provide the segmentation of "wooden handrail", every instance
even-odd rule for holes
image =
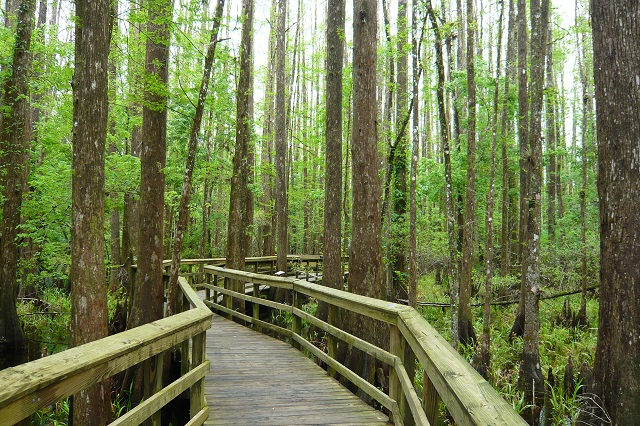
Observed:
[[[205,299],[206,305],[220,312],[261,328],[267,328],[289,338],[294,346],[307,351],[327,364],[330,369],[337,372],[375,399],[390,411],[395,424],[436,424],[439,413],[439,400],[443,403],[458,425],[527,425],[514,410],[450,345],[415,309],[403,305],[370,298],[288,277],[276,277],[247,272],[230,270],[216,266],[203,266],[204,273],[208,275],[207,283],[201,285],[213,296]],[[326,302],[330,310],[340,308],[387,323],[391,328],[391,340],[387,351],[312,316],[302,310],[301,301],[303,296]],[[384,393],[338,362],[331,354],[335,354],[337,339],[349,344],[390,365],[392,373],[389,395]],[[301,335],[300,324],[303,319],[326,332],[328,336],[328,353],[323,352]],[[283,328],[260,319],[257,314],[259,305],[288,312],[294,317],[290,328]],[[292,304],[280,303],[260,297],[256,291],[261,285],[290,291]],[[417,361],[424,370],[423,392],[419,398],[413,385],[414,378],[413,367]],[[253,316],[232,310],[231,296],[254,304]],[[232,280],[253,284],[254,294],[248,295],[230,290],[225,284]],[[227,295],[227,300],[224,306],[219,301],[218,294]]]
[[[143,402],[120,419],[116,420],[114,424],[136,425],[155,414],[172,399],[187,389],[191,388],[191,419],[199,420],[192,424],[202,424],[207,417],[208,409],[203,400],[204,378],[209,370],[209,362],[203,358],[206,331],[211,325],[212,314],[184,278],[180,276],[179,285],[185,300],[185,311],[163,319],[24,364],[0,371],[0,424],[14,424],[31,415],[40,409],[153,357],[157,357],[167,350],[180,345],[182,349],[191,347],[191,353],[183,352],[183,360],[192,359],[183,376]]]

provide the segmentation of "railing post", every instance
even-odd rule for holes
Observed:
[[[436,425],[437,423],[439,411],[439,401],[440,399],[436,389],[425,371],[424,374],[423,384],[422,399],[422,405],[428,420],[432,425]]]
[[[216,304],[218,304],[218,300],[219,294],[217,290],[214,290],[213,293],[213,298],[212,302]],[[213,283],[215,287],[218,287],[219,285],[219,275],[215,274]]]
[[[144,375],[144,398],[147,399],[162,390],[163,356],[165,352],[162,352],[144,361],[143,365]],[[157,426],[161,425],[161,413],[159,410],[143,423],[148,426]]]
[[[225,301],[225,305],[228,309],[232,310],[233,303],[232,296],[226,294],[222,296]],[[226,290],[230,290],[231,284],[231,279],[224,277],[224,287]],[[226,319],[233,320],[233,316],[230,314],[228,314]]]
[[[390,370],[389,385],[389,396],[397,402],[399,409],[399,414],[402,418],[401,420],[403,424],[408,426],[415,424],[412,416],[395,367]],[[412,356],[406,356],[409,351],[405,340],[396,326],[392,325],[390,328],[390,352],[398,357],[412,382],[414,373],[414,369],[413,365],[415,362]]]
[[[252,311],[253,317],[256,321],[253,323],[256,330],[260,331],[261,327],[259,326],[257,321],[260,317],[259,312],[260,308],[260,304],[259,304],[255,302],[254,301]],[[255,283],[252,283],[253,289],[253,297],[258,298],[260,297],[260,293],[259,284]]]
[[[197,415],[200,410],[204,407],[204,378],[202,378],[193,385],[190,389],[190,419]],[[206,346],[206,331],[192,337],[192,368],[199,366],[204,361]]]
[[[211,283],[211,274],[207,273],[204,273],[204,269],[202,269],[204,278],[206,284],[210,285]],[[205,291],[205,299],[211,301],[211,290],[210,288],[206,288]]]
[[[337,345],[338,339],[330,333],[327,333],[327,348],[329,357],[333,359],[337,359]],[[328,323],[336,327],[340,328],[338,307],[332,304],[328,304]],[[336,378],[338,373],[332,368],[328,366],[327,372],[331,377]]]
[[[301,318],[293,312],[292,325],[292,332],[296,334],[301,335]],[[296,291],[294,286],[293,293],[293,307],[300,309],[302,309],[302,304],[300,294]],[[294,341],[292,341],[293,347],[299,350],[301,349],[300,345]]]

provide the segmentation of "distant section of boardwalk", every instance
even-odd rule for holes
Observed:
[[[234,323],[214,314],[212,327],[207,333],[207,351],[211,364],[211,372],[206,376],[205,393],[210,410],[207,425],[350,425],[356,424],[377,425],[389,424],[385,415],[367,405],[332,378],[322,369],[290,345]]]

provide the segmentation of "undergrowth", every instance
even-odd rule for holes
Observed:
[[[568,425],[575,424],[580,407],[579,382],[571,393],[566,396],[562,383],[566,365],[571,357],[576,375],[583,362],[592,366],[597,341],[598,301],[593,298],[587,298],[587,311],[588,327],[568,327],[558,323],[557,319],[563,310],[563,305],[566,301],[575,312],[579,309],[581,294],[540,301],[540,327],[539,334],[541,367],[546,379],[549,368],[555,377],[555,385],[549,389],[548,397],[551,413],[552,425]],[[523,345],[522,338],[515,338],[509,341],[509,332],[513,323],[517,304],[504,306],[491,306],[491,361],[489,381],[507,401],[511,403],[516,411],[520,413],[524,408],[524,398],[517,385]],[[451,317],[449,308],[433,307],[418,307],[422,314],[438,331],[446,340],[451,341]],[[443,285],[436,285],[432,276],[421,278],[417,299],[432,302],[449,302],[448,289]],[[474,329],[480,340],[482,330],[482,307],[473,307]],[[471,364],[477,348],[471,347],[464,347],[458,350]],[[542,289],[547,294],[555,294],[555,289]],[[478,295],[471,303],[483,302]],[[502,284],[498,278],[495,289]]]

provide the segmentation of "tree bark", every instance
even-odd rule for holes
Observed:
[[[637,208],[637,201],[640,197],[640,122],[637,117],[640,106],[640,54],[636,44],[640,37],[640,4],[634,0],[618,1],[594,0],[590,3],[593,32],[594,73],[598,143],[598,186],[600,213],[601,259],[598,340],[595,359],[595,379],[604,406],[613,424],[637,424],[640,420],[640,280],[638,265],[640,261],[640,219]]]
[[[4,106],[10,110],[0,125],[0,167],[4,174],[2,178],[4,203],[2,209],[2,223],[0,243],[0,337],[0,358],[8,357],[1,364],[13,365],[22,362],[20,355],[24,350],[24,337],[17,313],[15,304],[18,291],[17,276],[20,250],[18,236],[24,188],[28,176],[29,152],[32,130],[29,83],[32,60],[30,48],[35,16],[36,0],[29,0],[21,3],[17,10],[16,32],[11,74],[4,84]]]
[[[475,21],[474,0],[467,0],[467,96],[468,119],[467,134],[467,180],[465,202],[463,236],[463,249],[460,285],[460,297],[458,309],[458,332],[459,340],[463,345],[474,344],[476,340],[471,309],[471,294],[474,259],[473,250],[476,199],[475,201],[476,155],[476,99],[475,76]]]
[[[73,81],[73,151],[71,257],[70,278],[72,290],[71,340],[74,347],[108,336],[108,320],[104,230],[105,212],[105,154],[108,119],[108,61],[111,31],[110,6],[108,0],[90,1],[76,1],[75,66]],[[111,402],[108,378],[74,395],[71,413],[74,424],[107,424],[111,418]]]
[[[242,7],[242,31],[239,74],[236,107],[236,142],[233,160],[233,174],[231,180],[231,192],[230,196],[228,230],[225,266],[230,269],[243,270],[247,251],[247,216],[248,212],[249,146],[251,142],[251,108],[250,104],[252,87],[252,64],[253,0],[243,0]],[[244,293],[244,282],[232,281],[231,285],[234,291]],[[234,297],[234,308],[244,312],[244,302]]]
[[[526,199],[528,192],[528,164],[526,160],[528,153],[529,109],[528,76],[527,63],[528,51],[526,9],[526,0],[518,0],[517,22],[518,30],[518,136],[520,159],[520,201],[519,205],[520,215],[519,220],[518,247],[517,251],[521,266],[521,281],[519,302],[514,323],[510,332],[510,339],[514,336],[522,336],[524,331],[525,313],[525,295],[527,291],[526,276],[526,252],[527,248],[524,239],[526,232],[527,217],[528,211],[526,204]]]
[[[326,140],[324,217],[323,284],[332,288],[343,289],[341,240],[342,224],[341,210],[342,206],[342,101],[343,87],[342,83],[344,47],[343,37],[345,26],[345,0],[329,0],[327,8],[327,47],[326,70],[326,118],[325,122]],[[319,304],[319,318],[327,319],[328,315],[326,303],[322,308]]]
[[[378,174],[378,156],[376,80],[377,52],[377,0],[354,0],[353,19],[354,40],[353,55],[353,124],[352,161],[353,176],[352,183],[352,239],[349,260],[349,292],[380,299],[382,293],[382,277],[380,205],[381,187]],[[360,316],[352,315],[349,320],[351,329],[357,335],[383,348],[388,341],[386,330],[375,323]],[[366,379],[372,381],[375,369],[375,361],[371,356],[352,356],[348,362],[352,369]]]
[[[163,224],[166,148],[168,64],[170,41],[170,26],[172,15],[172,2],[168,0],[155,0],[149,7],[146,49],[146,80],[154,82],[153,86],[149,85],[145,88],[145,98],[143,104],[140,199],[138,204],[139,220],[139,245],[138,268],[134,285],[131,320],[128,324],[129,329],[162,318],[163,312]]]
[[[527,248],[527,257],[523,260],[526,266],[525,313],[523,355],[519,379],[521,388],[525,391],[525,399],[529,406],[525,415],[533,423],[537,422],[544,394],[544,378],[540,364],[539,341],[538,333],[540,324],[539,311],[540,286],[541,282],[540,269],[541,206],[542,184],[542,134],[541,121],[544,85],[544,62],[546,46],[549,0],[532,0],[531,5],[531,84],[530,88],[531,98],[528,143],[527,169],[528,173],[528,192],[526,206],[528,210],[524,244]]]
[[[498,25],[496,69],[496,83],[494,91],[493,100],[492,132],[490,162],[489,179],[489,192],[487,196],[486,221],[487,236],[486,237],[486,250],[485,289],[483,311],[483,330],[480,354],[480,365],[479,372],[487,379],[490,375],[490,323],[493,275],[494,266],[493,221],[495,190],[495,172],[496,166],[495,162],[497,141],[499,105],[499,86],[502,45],[503,25],[504,3],[501,3],[499,12]]]

